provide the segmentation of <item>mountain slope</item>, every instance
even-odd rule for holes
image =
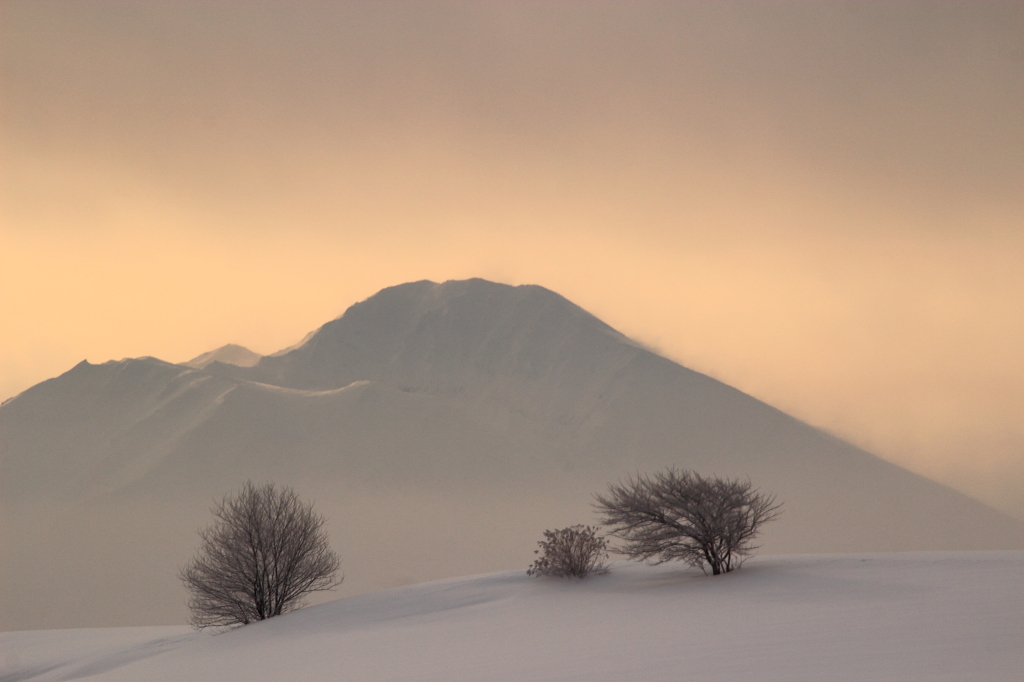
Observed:
[[[262,356],[236,344],[228,344],[215,350],[200,355],[184,364],[199,369],[204,368],[215,361],[238,366],[249,367],[258,363]]]
[[[591,520],[591,495],[622,476],[671,464],[721,475],[747,477],[785,502],[784,515],[764,535],[766,552],[810,552],[1023,548],[1024,524],[808,426],[724,384],[657,356],[553,292],[534,286],[512,287],[479,280],[440,283],[418,282],[385,289],[319,329],[299,346],[246,367],[215,361],[197,368],[147,358],[78,366],[0,406],[1,488],[7,532],[3,560],[11,580],[0,605],[16,627],[66,625],[175,622],[183,617],[182,594],[173,574],[192,552],[195,528],[207,521],[209,502],[252,478],[293,485],[332,520],[331,534],[345,561],[347,592],[358,592],[422,580],[525,565],[543,529]],[[115,598],[129,584],[136,585],[130,599]],[[115,579],[130,569],[133,580]]]

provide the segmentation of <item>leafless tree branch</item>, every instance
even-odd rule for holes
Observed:
[[[758,548],[753,543],[763,524],[779,517],[782,505],[771,495],[765,495],[754,489],[750,481],[731,480],[712,477],[705,478],[694,472],[670,468],[649,476],[637,475],[610,486],[606,495],[597,494],[595,506],[604,517],[603,524],[612,527],[611,535],[624,540],[621,552],[634,559],[661,563],[672,560],[680,560],[706,571],[706,565],[715,574],[732,571]]]
[[[303,504],[292,489],[276,487],[270,483],[258,486],[249,481],[235,497],[227,496],[211,510],[218,521],[210,527],[199,532],[202,542],[199,552],[179,573],[190,594],[190,623],[197,628],[245,624],[279,615],[300,607],[302,597],[312,592],[332,589],[342,582],[336,576],[341,560],[329,547],[323,517],[313,512],[312,504]]]

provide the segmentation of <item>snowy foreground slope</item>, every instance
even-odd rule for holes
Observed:
[[[218,635],[190,633],[182,627],[14,632],[0,634],[4,662],[0,680],[282,680],[587,680],[591,682],[630,680],[896,680],[1019,681],[1024,675],[1024,551],[995,551],[766,557],[752,560],[739,572],[708,578],[673,565],[654,567],[618,562],[609,574],[580,581],[528,578],[520,571],[441,581],[345,598]]]

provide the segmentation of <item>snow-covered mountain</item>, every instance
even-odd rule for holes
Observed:
[[[931,552],[927,553],[759,557],[737,572],[707,578],[678,566],[614,565],[610,573],[579,580],[527,577],[522,571],[461,578],[361,595],[305,609],[218,635],[171,628],[129,628],[0,633],[0,680],[45,682],[61,680],[195,682],[234,680],[310,682],[332,680],[479,682],[585,680],[593,682],[704,680],[708,681],[863,682],[1018,682],[1024,667],[1024,622],[1019,613],[1024,594],[1024,552]]]
[[[208,522],[210,502],[253,478],[292,485],[329,517],[332,541],[344,559],[346,593],[527,565],[543,529],[592,520],[591,494],[627,474],[673,464],[711,474],[747,477],[785,502],[784,516],[765,531],[765,552],[813,552],[1024,548],[1024,524],[830,436],[728,386],[650,352],[562,297],[544,288],[468,281],[410,283],[383,290],[327,324],[294,348],[266,357],[220,349],[181,366],[149,358],[79,365],[0,406],[1,491],[4,515],[2,625],[9,628],[182,622],[184,596],[174,574],[193,552],[196,528]]]

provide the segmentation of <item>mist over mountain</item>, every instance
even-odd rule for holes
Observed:
[[[671,464],[713,474],[748,478],[785,502],[783,517],[766,530],[762,553],[1024,548],[1024,524],[820,431],[722,383],[652,353],[554,292],[537,286],[509,286],[475,279],[438,284],[422,281],[389,288],[352,307],[293,348],[264,358],[235,345],[219,349],[181,365],[144,357],[94,365],[84,362],[0,406],[0,496],[4,518],[2,619],[4,629],[183,622],[185,595],[174,574],[196,547],[195,529],[209,522],[209,503],[251,479],[292,485],[328,517],[332,543],[343,557],[343,595],[437,578],[527,566],[543,529],[593,520],[591,495],[623,476]]]

